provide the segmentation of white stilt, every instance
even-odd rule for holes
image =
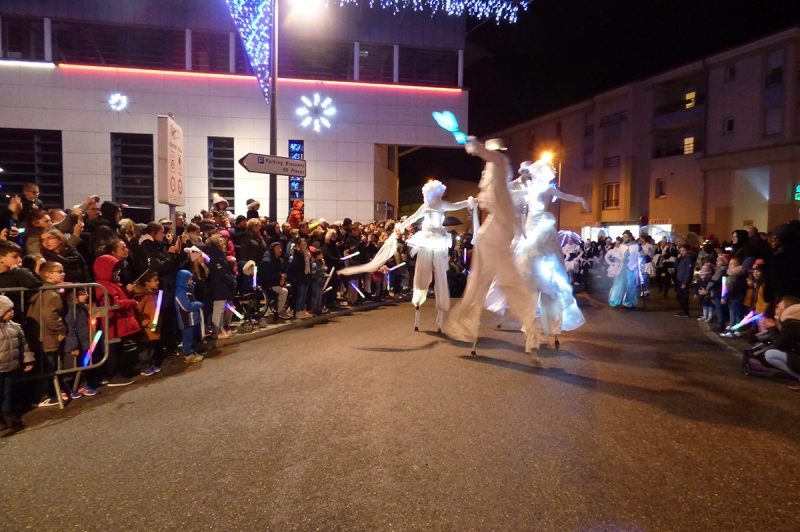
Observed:
[[[559,349],[560,345],[558,335],[554,335],[554,347],[557,351]]]
[[[477,356],[476,349],[478,339],[477,341],[477,338],[473,344],[472,349],[472,350],[470,354],[474,356]]]
[[[437,313],[437,317],[436,321],[438,328],[438,332],[441,333],[442,331],[444,315],[444,311],[440,309]]]
[[[414,330],[419,332],[420,314],[420,310],[419,306],[416,307],[415,316],[415,326]]]

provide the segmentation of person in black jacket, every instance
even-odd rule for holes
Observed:
[[[261,222],[258,218],[254,218],[247,221],[247,229],[239,238],[239,244],[240,248],[236,259],[247,262],[251,260],[258,263],[262,258],[267,250],[267,244],[261,234]]]
[[[767,319],[768,332],[773,347],[765,352],[765,358],[769,364],[791,375],[800,381],[800,298],[792,296],[785,296],[777,306],[775,312],[775,319]],[[790,390],[800,392],[800,385],[790,386]]]
[[[292,255],[287,268],[288,277],[294,290],[294,302],[295,316],[299,318],[306,318],[311,317],[311,314],[305,311],[308,293],[311,281],[311,257],[306,239],[300,238],[292,251]]]
[[[220,235],[214,235],[209,240],[206,250],[209,257],[210,282],[213,302],[212,325],[212,334],[217,338],[224,339],[232,336],[225,329],[225,322],[229,314],[226,310],[227,303],[233,300],[236,294],[236,279],[226,256],[227,241]]]
[[[86,239],[87,245],[86,254],[84,254],[87,264],[92,267],[95,259],[99,256],[104,254],[107,246],[112,243],[120,239],[118,232],[119,226],[119,222],[122,218],[122,214],[120,205],[111,201],[104,201],[100,207],[100,216],[88,222],[84,231],[80,237]]]
[[[676,292],[680,309],[675,315],[679,317],[689,317],[689,312],[688,308],[689,302],[689,288],[692,281],[694,270],[694,266],[696,259],[696,254],[691,253],[687,245],[681,245],[679,248],[679,254],[676,260],[675,271],[675,280]]]
[[[32,290],[39,288],[42,284],[41,280],[29,270],[21,267],[22,260],[20,256],[23,250],[16,244],[8,241],[0,240],[0,289],[17,287]],[[29,320],[26,318],[27,314],[23,309],[27,310],[30,306],[31,298],[36,292],[31,291],[27,292],[9,292],[4,294],[13,301],[15,315],[27,335],[30,330],[25,326]]]
[[[292,317],[285,312],[285,308],[290,286],[286,282],[286,265],[283,255],[283,248],[280,242],[277,241],[270,244],[269,250],[265,253],[263,258],[258,266],[258,271],[257,275],[260,286],[273,292],[278,295],[278,316],[283,319],[289,319]]]
[[[57,229],[48,229],[42,234],[41,239],[42,247],[41,252],[43,257],[49,262],[57,262],[63,265],[65,276],[64,281],[68,283],[91,283],[92,279],[85,261],[76,248],[70,245],[65,235]]]

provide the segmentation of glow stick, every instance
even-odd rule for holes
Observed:
[[[354,282],[350,282],[350,286],[352,286],[354,290],[356,290],[362,298],[365,298],[365,295],[362,293]]]
[[[728,278],[729,277],[726,276],[722,277],[722,293],[721,297],[724,298],[727,296],[728,292]]]
[[[323,291],[327,291],[326,288],[335,271],[335,267],[332,267],[331,272],[329,273],[323,286]]]
[[[254,266],[253,274],[252,287],[254,290],[257,286],[257,266]]]
[[[243,319],[245,317],[240,313],[229,303],[227,303],[226,306],[226,308],[235,314],[239,319]]]
[[[83,366],[87,366],[91,364],[92,354],[98,343],[103,333],[102,330],[97,330],[89,349],[85,355],[83,361]]]
[[[465,248],[463,251],[463,259],[465,263],[467,260],[467,251]]]
[[[405,265],[407,263],[403,262],[389,269],[390,272],[400,267]]]
[[[323,294],[328,292],[329,291],[333,289],[333,287],[329,287],[322,292]]]
[[[763,317],[763,314],[759,314],[751,315],[753,314],[751,311],[750,315],[746,316],[741,322],[730,328],[733,330],[737,330],[753,322],[758,320]]]
[[[163,295],[163,291],[159,290],[158,293],[156,305],[156,310],[151,331],[155,333],[157,326],[159,317],[162,304]]]
[[[349,260],[349,259],[354,257],[360,255],[360,252],[356,252],[352,254],[341,258],[343,259],[341,260]]]

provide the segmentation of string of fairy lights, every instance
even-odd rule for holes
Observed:
[[[272,0],[226,0],[230,12],[241,38],[242,42],[255,74],[265,99],[269,103],[269,88],[271,76],[270,67],[270,58],[273,17]]]
[[[498,22],[503,21],[513,23],[517,21],[520,8],[526,11],[529,2],[525,0],[520,1],[500,0],[369,0],[370,7],[379,6],[384,9],[390,9],[397,13],[405,9],[410,9],[417,12],[428,10],[433,14],[443,11],[450,15],[460,16],[466,14],[480,19],[493,18]],[[339,0],[339,6],[351,3],[358,3],[364,0]]]

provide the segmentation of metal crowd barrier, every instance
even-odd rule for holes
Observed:
[[[23,315],[14,317],[14,321],[22,326],[30,350],[32,343],[28,337],[25,322],[28,318],[28,308],[46,291],[58,290],[65,294],[71,290],[74,300],[77,301],[77,290],[83,288],[88,292],[89,339],[90,347],[89,352],[77,354],[75,368],[62,368],[62,356],[57,357],[57,369],[53,372],[45,372],[44,352],[34,353],[37,359],[39,371],[37,375],[28,375],[15,381],[21,382],[44,378],[53,378],[56,394],[60,408],[66,407],[62,394],[60,376],[75,373],[73,387],[77,392],[82,372],[99,368],[107,361],[109,354],[109,345],[120,342],[120,339],[109,339],[108,331],[109,325],[109,311],[119,309],[119,306],[109,306],[109,296],[105,287],[96,283],[67,283],[59,285],[29,289],[20,287],[0,288],[0,293],[14,301],[16,297]],[[101,340],[103,344],[103,357],[99,362],[92,363],[94,352]],[[43,305],[39,305],[38,327],[39,331],[39,346],[43,340],[42,313]],[[103,305],[95,304],[95,289],[101,291]],[[68,306],[64,298],[64,313],[69,312]],[[98,318],[101,328],[97,329]],[[65,356],[74,356],[66,352]],[[80,364],[89,361],[85,366]]]

